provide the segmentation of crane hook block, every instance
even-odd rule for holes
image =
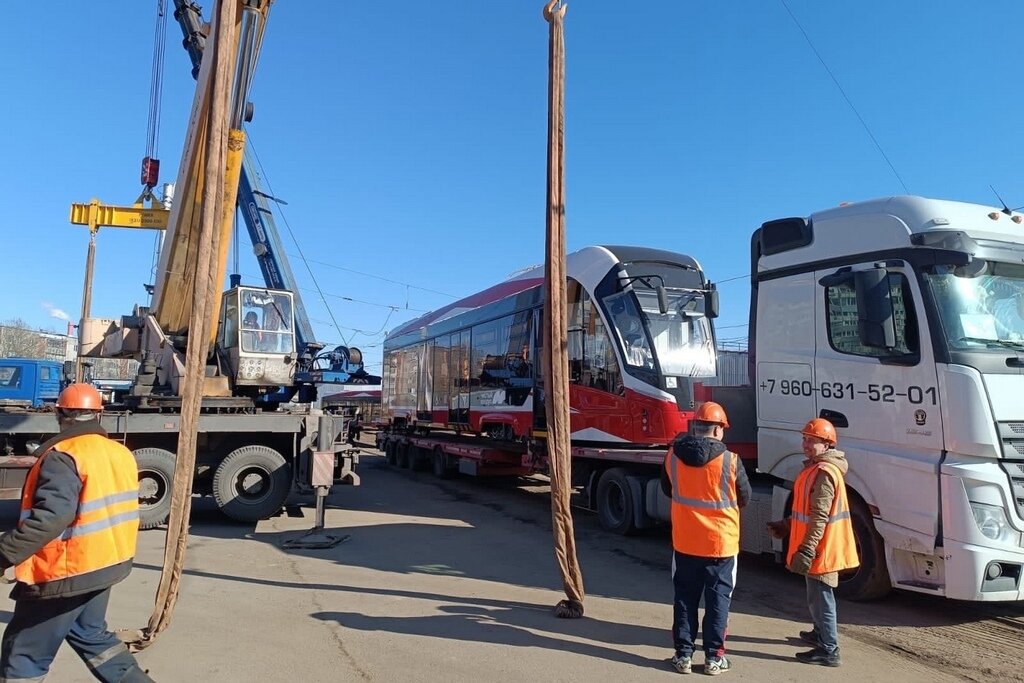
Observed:
[[[159,180],[159,168],[160,164],[159,160],[147,156],[142,160],[141,179],[141,183],[147,188],[152,188],[156,186]]]

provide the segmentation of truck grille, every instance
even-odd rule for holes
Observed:
[[[1001,464],[1009,477],[1012,495],[1016,504],[1017,511],[1021,518],[1024,518],[1024,462],[1016,461],[1007,461],[1003,460]]]
[[[1003,439],[1004,447],[1004,455],[1011,457],[1018,455],[1024,456],[1024,439]]]
[[[1020,457],[1024,457],[1024,422],[1011,422],[998,422],[996,426],[998,431],[1000,440],[1002,444],[1003,457],[1013,459]]]

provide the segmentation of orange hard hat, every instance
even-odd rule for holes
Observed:
[[[721,424],[725,428],[729,428],[728,420],[725,412],[721,405],[715,402],[708,401],[700,405],[695,413],[694,420],[704,422]]]
[[[99,393],[92,385],[81,383],[76,383],[70,385],[60,393],[56,406],[61,409],[84,410],[92,410],[99,411],[103,409],[102,399]]]
[[[832,423],[825,419],[821,418],[814,418],[806,423],[801,433],[806,436],[815,437],[828,442],[831,446],[837,444],[837,434],[835,428]]]

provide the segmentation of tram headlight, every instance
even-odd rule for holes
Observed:
[[[971,502],[970,504],[975,522],[983,536],[994,541],[1007,544],[1014,544],[1019,540],[1019,536],[1010,524],[1004,509],[1000,507]]]

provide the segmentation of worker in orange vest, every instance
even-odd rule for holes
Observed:
[[[125,646],[107,627],[105,618],[111,587],[130,574],[138,529],[138,473],[133,454],[126,447],[108,438],[100,423],[102,400],[95,388],[86,384],[72,384],[60,393],[55,409],[61,432],[40,446],[38,458],[27,474],[21,498],[21,513],[17,528],[0,536],[0,569],[15,567],[16,584],[10,597],[15,600],[15,611],[3,634],[0,650],[0,681],[43,681],[62,642],[66,640],[100,681],[134,683],[152,681]]]
[[[671,664],[680,673],[690,673],[698,625],[698,608],[702,595],[705,603],[701,643],[705,653],[704,673],[714,675],[730,669],[730,663],[725,654],[725,643],[730,604],[735,583],[740,532],[740,510],[750,499],[751,489],[740,457],[728,450],[722,440],[729,425],[724,409],[718,403],[706,402],[699,406],[690,424],[691,434],[678,435],[666,455],[661,481],[662,491],[671,498],[672,539],[674,552],[672,569],[674,592],[672,633],[675,651]]]
[[[810,631],[800,631],[800,638],[815,647],[809,651],[796,653],[796,659],[805,663],[836,667],[841,665],[838,643],[836,604],[833,590],[838,584],[838,572],[859,566],[844,478],[849,468],[844,453],[836,449],[837,439],[835,427],[826,419],[816,418],[809,421],[802,430],[802,449],[807,458],[793,488],[792,515],[790,519],[769,523],[769,530],[778,538],[789,537],[787,566],[790,570],[806,577],[807,599],[813,626]]]

